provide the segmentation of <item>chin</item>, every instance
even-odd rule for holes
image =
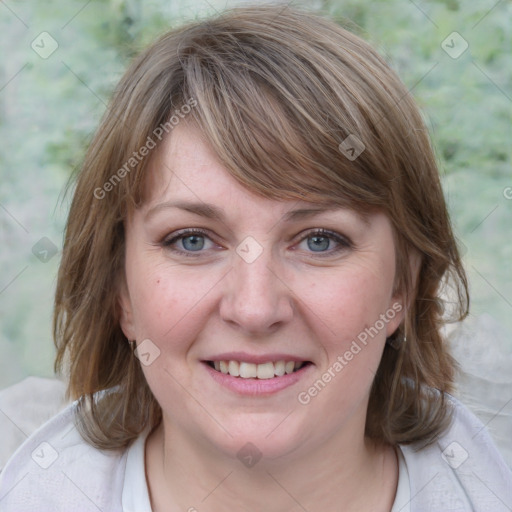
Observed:
[[[279,414],[253,414],[239,415],[235,421],[222,423],[231,436],[222,431],[212,439],[210,429],[206,432],[207,441],[229,457],[235,458],[248,467],[256,462],[267,462],[289,456],[298,450],[304,450],[307,441],[311,436],[305,435],[305,427],[285,419],[287,414],[282,412]]]

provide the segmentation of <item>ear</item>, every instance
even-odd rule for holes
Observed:
[[[403,283],[399,290],[394,293],[389,305],[389,317],[392,317],[386,326],[386,338],[392,336],[404,319],[412,301],[415,298],[418,278],[422,259],[420,253],[415,250],[410,250],[408,256],[408,269],[412,286],[409,294],[406,294]]]
[[[129,341],[136,340],[135,328],[133,314],[133,308],[124,274],[119,282],[117,302],[119,314],[119,324],[124,334]]]

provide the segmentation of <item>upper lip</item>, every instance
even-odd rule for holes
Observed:
[[[305,358],[283,353],[261,354],[251,354],[244,352],[227,352],[225,353],[218,354],[205,359],[205,361],[234,361],[251,363],[256,364],[262,364],[268,362],[287,361],[301,362],[310,361]]]

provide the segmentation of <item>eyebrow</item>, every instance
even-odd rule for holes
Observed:
[[[221,222],[226,224],[226,217],[222,209],[211,204],[200,202],[188,202],[182,201],[176,202],[168,201],[156,205],[147,212],[144,218],[146,222],[157,213],[163,210],[170,209],[180,209],[202,217]],[[324,213],[342,208],[341,206],[333,204],[327,204],[321,207],[303,208],[292,210],[284,214],[282,220],[286,222],[292,222],[311,218]],[[366,225],[368,221],[367,215],[351,209]]]

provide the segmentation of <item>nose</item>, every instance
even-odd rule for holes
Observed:
[[[294,313],[292,292],[286,284],[285,277],[267,255],[267,250],[263,252],[258,258],[250,263],[236,256],[233,267],[227,276],[226,287],[220,305],[220,315],[223,320],[239,330],[252,335],[262,335],[271,333],[287,323],[292,319]]]

